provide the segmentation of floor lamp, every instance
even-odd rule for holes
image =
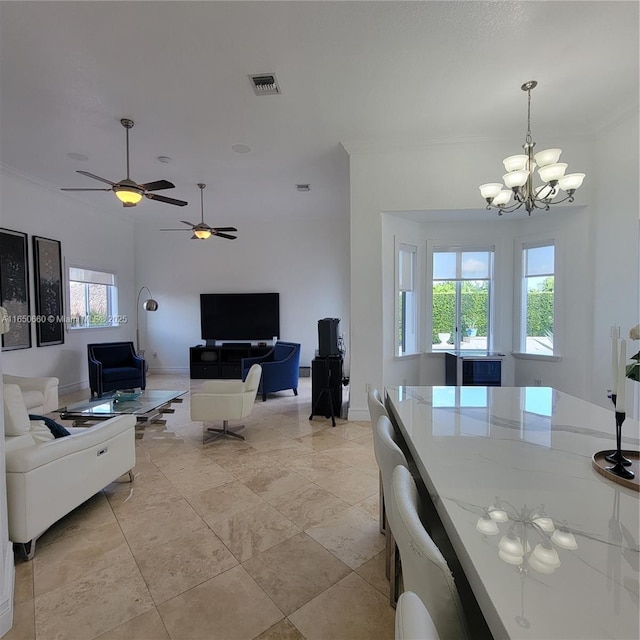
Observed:
[[[158,302],[154,299],[149,289],[145,285],[139,289],[136,305],[136,351],[139,356],[143,357],[144,351],[140,352],[139,327],[139,318],[140,300],[142,292],[145,290],[149,293],[149,298],[144,301],[142,306],[147,311],[155,312],[158,308]]]

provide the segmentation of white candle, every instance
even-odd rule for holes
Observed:
[[[617,339],[616,332],[612,330],[612,340],[611,363],[612,387],[611,391],[614,396],[617,392],[618,364]]]
[[[617,389],[616,412],[625,413],[625,408],[626,374],[626,340],[622,339],[620,344],[619,363],[617,385]]]

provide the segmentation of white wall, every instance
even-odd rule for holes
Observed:
[[[592,221],[594,256],[597,269],[592,273],[594,296],[592,332],[593,358],[591,368],[590,400],[610,407],[605,397],[606,389],[611,388],[609,369],[604,363],[609,362],[610,347],[609,330],[611,325],[621,325],[621,337],[628,338],[629,329],[640,322],[640,280],[638,248],[640,207],[638,142],[640,138],[637,111],[624,120],[600,132],[595,141],[594,152],[598,177]],[[627,395],[629,406],[635,397],[635,416],[640,415],[638,404],[640,384],[627,381]],[[640,343],[628,341],[627,353],[630,357],[640,349]]]
[[[168,233],[141,227],[136,227],[136,285],[148,287],[160,305],[156,313],[140,312],[141,339],[151,371],[177,372],[188,371],[188,347],[201,344],[199,294],[215,292],[278,292],[280,296],[280,339],[302,343],[301,366],[309,366],[318,345],[317,320],[326,317],[338,317],[348,346],[349,308],[348,252],[349,244],[347,200],[345,191],[343,212],[330,212],[325,219],[271,220],[239,224],[238,239],[233,241],[217,238],[201,241],[190,240],[189,233]]]
[[[391,354],[384,344],[383,310],[393,306],[393,297],[383,297],[383,244],[383,226],[381,212],[419,211],[463,211],[482,208],[477,186],[499,175],[501,159],[514,152],[513,140],[471,143],[454,142],[378,153],[350,148],[351,204],[351,322],[358,332],[352,331],[350,419],[367,419],[366,389],[368,383],[381,388],[386,382],[386,371],[393,371],[393,383],[403,380],[405,372],[411,380],[416,373],[412,362],[401,368],[389,362]],[[505,217],[498,219],[495,213],[484,212],[478,213],[478,222],[457,222],[449,226],[425,227],[425,235],[472,241],[485,232],[498,238],[501,248],[500,260],[512,271],[513,247],[508,244],[519,234],[529,234],[538,226],[542,231],[546,225],[565,230],[570,246],[580,246],[579,265],[590,264],[590,216],[572,211],[563,217],[549,213],[534,214],[530,220],[510,220]],[[585,312],[589,320],[567,344],[580,346],[560,361],[549,365],[557,373],[552,376],[545,370],[543,379],[553,380],[559,388],[588,399],[585,377],[575,380],[576,366],[583,372],[591,365],[590,308]],[[563,158],[570,162],[570,169],[584,171],[590,177],[578,193],[577,204],[594,207],[595,171],[591,163],[593,150],[590,140],[568,138],[553,141],[564,149]],[[510,350],[512,346],[512,325],[513,291],[506,280],[501,284],[500,341],[495,348]],[[519,361],[512,364],[515,381],[527,379],[540,366],[538,362]],[[571,267],[566,290],[584,290],[582,269]],[[426,362],[419,375],[424,384],[433,379],[440,367],[439,362]],[[487,231],[487,225],[493,220],[495,225],[504,225],[504,231]]]
[[[58,190],[35,183],[3,168],[0,173],[2,183],[0,193],[1,227],[28,233],[31,288],[31,313],[35,312],[34,300],[32,235],[36,235],[61,241],[62,256],[65,263],[116,271],[118,277],[119,313],[131,317],[134,306],[133,236],[132,223],[118,213],[110,214],[83,204]],[[134,326],[131,322],[118,328],[98,329],[65,332],[65,344],[36,347],[35,327],[32,326],[32,347],[28,349],[3,352],[2,370],[7,373],[30,376],[55,376],[59,378],[62,392],[88,387],[87,343],[134,339]]]

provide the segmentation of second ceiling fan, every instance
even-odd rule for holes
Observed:
[[[200,188],[201,202],[201,222],[196,224],[191,222],[182,220],[183,224],[188,225],[191,229],[184,228],[160,229],[160,231],[193,231],[192,239],[208,239],[211,235],[233,240],[238,236],[231,235],[227,232],[238,232],[237,228],[233,227],[211,227],[204,222],[203,205],[203,192],[206,186],[205,182],[196,184]]]

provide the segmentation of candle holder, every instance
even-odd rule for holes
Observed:
[[[622,425],[626,417],[626,413],[615,411],[616,429],[616,451],[604,457],[607,461],[615,463],[612,467],[607,467],[606,470],[620,477],[627,479],[631,479],[635,477],[635,474],[626,467],[633,463],[623,456],[621,448],[621,435]]]
[[[616,450],[605,456],[604,459],[615,464],[619,463],[625,466],[631,466],[632,463],[622,455],[621,448],[621,426],[627,414],[619,412],[615,412],[616,420]],[[615,409],[617,401],[617,394],[613,393],[609,395]],[[619,413],[622,417],[619,423],[618,416]]]

